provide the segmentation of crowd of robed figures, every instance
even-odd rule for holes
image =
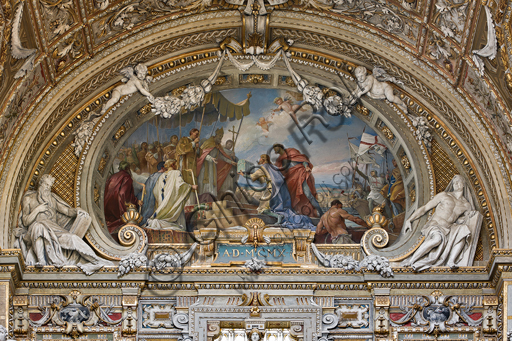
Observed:
[[[121,217],[126,210],[127,203],[135,204],[139,208],[143,219],[141,223],[144,227],[160,230],[165,229],[184,230],[185,224],[184,206],[197,204],[197,198],[204,198],[204,194],[216,197],[219,190],[233,190],[236,179],[230,175],[236,174],[236,158],[233,151],[234,141],[228,140],[224,145],[220,144],[224,135],[223,129],[217,129],[214,135],[200,143],[199,138],[199,130],[192,129],[189,135],[180,139],[175,134],[171,138],[170,144],[166,146],[142,143],[140,151],[134,149],[126,151],[119,164],[118,172],[109,177],[105,186],[104,205],[105,220],[110,233],[114,236],[123,224]],[[136,187],[142,187],[141,191],[137,194]],[[150,175],[144,178],[144,173]]]

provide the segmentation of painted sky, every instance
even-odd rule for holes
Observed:
[[[254,163],[258,160],[260,154],[266,153],[274,143],[281,143],[287,148],[295,148],[307,155],[314,166],[313,172],[317,185],[324,183],[334,186],[333,176],[340,173],[340,168],[345,165],[350,167],[350,152],[347,138],[352,137],[351,142],[358,145],[363,131],[375,135],[377,134],[357,117],[346,118],[329,116],[324,112],[318,113],[330,124],[326,129],[319,121],[315,120],[305,129],[313,141],[309,145],[287,112],[272,112],[279,106],[273,102],[276,97],[289,98],[296,104],[302,102],[299,94],[277,89],[249,89],[241,88],[221,92],[227,99],[234,103],[241,102],[247,98],[247,93],[251,92],[250,105],[251,114],[244,118],[240,131],[240,136],[236,144],[235,151],[238,158],[248,160]],[[155,123],[157,119],[153,119],[152,123],[141,126],[126,142],[125,146],[149,140],[150,144],[157,139]],[[227,130],[238,129],[239,121],[217,123],[216,129],[223,127],[225,133],[223,142],[232,139],[232,134]],[[179,128],[173,129],[159,129],[158,136],[160,141],[170,141],[170,136],[179,134]],[[303,121],[311,115],[311,110],[310,106],[305,106],[303,111],[298,114],[299,120]],[[261,118],[271,122],[268,133],[256,124]],[[213,126],[203,126],[201,139],[209,137],[213,130]],[[192,122],[182,128],[183,135],[188,135],[189,130],[193,128],[199,128],[198,123]],[[381,172],[387,171],[382,157],[374,155],[380,166],[377,170]],[[388,156],[388,169],[392,168],[391,163],[391,156]],[[335,182],[341,182],[344,178],[338,175]],[[345,186],[350,186],[351,175],[346,178],[349,182]]]

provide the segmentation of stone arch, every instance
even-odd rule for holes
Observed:
[[[364,65],[370,68],[378,62],[406,83],[405,91],[433,115],[432,121],[439,131],[449,133],[449,139],[444,138],[447,142],[456,141],[455,153],[460,149],[465,159],[459,158],[458,162],[463,164],[460,169],[469,169],[464,160],[483,160],[478,164],[470,164],[483,191],[480,202],[491,208],[492,214],[486,223],[490,228],[489,233],[492,240],[496,240],[496,246],[506,247],[509,240],[506,229],[511,214],[508,202],[509,180],[505,177],[506,171],[500,159],[503,153],[490,138],[485,125],[459,94],[449,90],[450,86],[446,82],[433,79],[432,70],[427,64],[418,69],[405,52],[397,53],[393,46],[386,42],[378,43],[376,38],[364,40],[357,35],[357,30],[352,27],[334,27],[316,22],[313,30],[306,22],[299,23],[283,15],[278,17],[271,26],[274,37],[290,37],[296,41],[294,49],[311,53],[312,46],[331,58],[339,58],[357,65]],[[71,129],[79,120],[77,116],[78,110],[97,100],[116,84],[118,77],[115,72],[124,66],[140,61],[155,65],[165,59],[180,59],[197,51],[216,51],[217,40],[229,35],[236,36],[240,29],[237,13],[226,12],[224,17],[207,19],[209,32],[202,32],[205,27],[196,27],[186,24],[158,31],[156,26],[153,34],[132,42],[112,53],[107,49],[102,54],[92,58],[72,75],[62,79],[58,88],[51,91],[32,112],[32,116],[21,130],[12,156],[9,170],[3,176],[16,181],[5,182],[4,193],[5,198],[0,209],[4,214],[4,226],[15,226],[16,219],[23,189],[29,187],[37,170],[41,175],[49,164],[44,164],[39,172],[37,166],[61,128],[71,124],[63,141],[69,142]],[[312,66],[317,62],[306,58],[302,62],[294,64],[298,73],[312,81],[319,81],[328,74],[325,70],[319,71]],[[200,72],[211,71],[213,64],[195,68],[192,73],[184,73],[172,83],[156,88],[157,93],[178,84],[195,73],[197,79]],[[125,113],[142,104],[142,98],[136,94],[125,102],[121,108]],[[9,231],[3,233],[3,245],[9,246]],[[334,85],[335,77],[329,77],[324,83],[329,86]],[[381,103],[368,102],[368,106],[383,107]],[[114,125],[121,123],[121,118],[116,118]],[[317,20],[322,17],[311,15],[312,19]],[[423,201],[429,196],[423,193]],[[303,32],[295,30],[300,26]],[[169,49],[164,53],[165,45]]]

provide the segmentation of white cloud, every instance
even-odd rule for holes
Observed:
[[[332,162],[334,163],[330,163],[318,166],[314,166],[312,173],[315,174],[321,174],[325,173],[330,174],[335,174],[340,172],[340,170],[343,166],[347,166],[351,170],[351,166],[349,162]]]
[[[273,103],[265,108],[261,115],[254,113],[244,118],[243,124],[240,129],[240,137],[235,148],[238,156],[240,155],[244,158],[251,160],[266,152],[273,144],[277,143],[286,144],[285,141],[289,138],[288,126],[295,124],[289,114],[283,112],[279,112],[272,114],[272,110],[277,107]],[[260,117],[264,117],[266,120],[271,122],[268,132],[265,132],[257,123]],[[224,135],[223,144],[229,139],[231,139],[231,135]]]

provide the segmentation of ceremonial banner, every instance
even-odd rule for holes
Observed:
[[[360,147],[359,145],[358,155],[360,156],[367,152],[367,151],[371,149],[381,155],[384,153],[387,148],[380,137],[375,135],[372,135],[367,133],[363,133],[361,138]]]

